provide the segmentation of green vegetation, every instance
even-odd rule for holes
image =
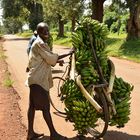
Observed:
[[[30,29],[29,31],[25,31],[21,33],[17,33],[16,35],[27,38],[30,38],[33,34],[33,33]]]
[[[12,86],[14,82],[14,81],[10,79],[10,73],[7,71],[5,74],[5,79],[4,77],[3,85],[7,87],[12,87]]]
[[[2,46],[0,46],[0,60],[4,60],[6,57],[4,54],[3,49],[2,51]]]
[[[125,59],[131,60],[137,62],[139,62],[140,64],[140,39],[134,40],[126,41],[126,34],[119,34],[121,35],[114,34],[110,34],[108,37],[108,39],[106,43],[107,43],[107,51],[109,51],[108,55],[111,56],[113,56]]]
[[[7,70],[5,73],[4,81],[2,81],[2,84],[7,87],[11,87],[13,84],[13,82],[10,78],[10,74]],[[0,60],[4,61],[6,59],[6,55],[5,57],[4,52],[1,44],[0,49]]]
[[[61,37],[57,37],[57,32],[52,32],[53,40],[54,44],[59,45],[70,47],[72,46],[71,39],[71,32],[67,32],[63,38]]]

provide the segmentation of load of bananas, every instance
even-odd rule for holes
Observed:
[[[117,78],[116,76],[115,80],[112,94],[112,99],[114,100],[117,114],[112,117],[110,121],[110,124],[111,126],[116,125],[118,128],[123,127],[124,127],[124,123],[125,124],[129,121],[130,117],[129,119],[130,111],[130,99],[131,99],[130,95],[132,90],[133,90],[133,86],[132,86],[128,83],[123,80],[122,78]]]
[[[79,134],[86,134],[86,128],[93,126],[97,120],[97,114],[94,107],[88,102],[80,91],[78,86],[77,86],[73,80],[68,79],[61,88],[61,92],[63,93],[64,100],[66,108],[65,110],[67,114],[67,119],[65,120],[69,120],[69,121],[74,123],[74,130],[77,130]]]
[[[96,85],[101,83],[101,80],[98,71],[97,65],[94,57],[93,56],[92,50],[91,43],[93,44],[96,55],[101,67],[103,75],[106,81],[109,82],[111,68],[109,64],[109,60],[107,56],[106,46],[105,43],[108,32],[107,28],[104,24],[90,18],[84,18],[81,23],[77,27],[72,35],[72,42],[73,46],[76,50],[75,52],[76,66],[76,70],[79,75],[81,75],[81,79],[82,83],[88,92],[89,91],[90,91],[89,87],[93,84]],[[64,101],[66,106],[67,117],[67,121],[68,120],[74,123],[74,130],[78,130],[79,135],[80,134],[86,134],[86,128],[89,127],[95,127],[95,124],[99,117],[101,117],[97,112],[93,106],[85,98],[82,94],[79,88],[76,84],[75,81],[68,79],[61,88],[61,91],[64,97]],[[110,121],[110,125],[113,125],[124,126],[124,124],[128,122],[129,118],[130,110],[130,104],[129,102],[130,98],[130,94],[132,90],[132,86],[128,83],[124,82],[122,79],[115,77],[115,80],[112,95],[112,100],[114,100],[117,113],[117,114],[112,117]],[[90,39],[90,38],[90,34],[92,37],[92,43]]]

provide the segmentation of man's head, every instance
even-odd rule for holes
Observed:
[[[48,38],[49,34],[49,29],[47,24],[43,22],[42,22],[38,24],[37,27],[37,34],[44,40],[46,40]]]
[[[35,30],[33,33],[35,34],[33,35],[37,37],[37,31]]]

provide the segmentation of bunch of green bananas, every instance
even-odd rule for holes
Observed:
[[[98,73],[98,70],[96,62],[94,57],[93,56],[91,43],[93,44],[95,52],[103,73],[105,79],[109,82],[111,69],[109,62],[106,49],[105,41],[107,37],[108,31],[107,27],[103,24],[98,22],[98,21],[88,18],[84,18],[81,22],[76,28],[74,33],[72,35],[72,43],[76,51],[75,50],[76,66],[76,70],[81,77],[81,79],[82,83],[87,90],[90,91],[89,87],[90,87],[91,83],[96,85],[100,83],[100,77]],[[96,122],[100,116],[98,114],[88,101],[87,101],[74,81],[67,79],[61,89],[62,93],[65,97],[64,101],[66,106],[67,117],[67,121],[68,120],[74,123],[74,128],[81,134],[86,134],[86,128],[89,127],[93,127],[94,129]],[[124,82],[122,79],[115,77],[115,81],[112,94],[112,100],[114,100],[117,113],[117,114],[112,117],[110,121],[110,125],[124,126],[124,124],[128,122],[129,118],[130,108],[130,104],[129,102],[130,98],[130,94],[132,90],[132,86],[128,83]],[[90,40],[89,33],[92,35],[92,40]]]
[[[61,92],[64,97],[65,95],[64,103],[65,101],[65,106],[66,106],[65,110],[67,114],[67,116],[66,120],[68,120],[74,123],[74,130],[77,130],[79,134],[85,134],[87,133],[86,128],[90,126],[90,127],[94,127],[94,125],[97,120],[97,112],[96,112],[94,107],[88,102],[80,91],[78,86],[77,86],[73,80],[70,80],[68,79],[61,88]]]
[[[111,118],[110,123],[111,126],[116,125],[120,128],[120,127],[124,127],[124,125],[128,122],[130,118],[129,119],[130,111],[130,99],[131,99],[130,95],[132,90],[133,90],[133,86],[132,86],[128,83],[123,80],[122,78],[117,78],[116,76],[115,80],[112,94],[112,98],[114,99],[117,114]]]

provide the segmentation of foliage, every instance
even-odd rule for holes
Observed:
[[[128,19],[129,15],[128,10],[126,9],[120,8],[119,5],[115,4],[110,5],[112,6],[106,6],[105,9],[104,23],[106,23],[111,32],[116,33],[114,32],[118,32],[118,34],[121,33],[126,32],[126,23]]]
[[[5,19],[4,22],[4,26],[6,29],[4,30],[8,33],[12,33],[15,34],[15,33],[19,32],[19,29],[21,32],[22,28],[22,23],[20,19],[21,18],[17,18],[9,17]]]
[[[126,41],[126,38],[127,34],[119,34],[121,35],[115,34],[110,34],[108,37],[107,42],[106,40],[107,46],[107,51],[109,51],[108,55],[111,56],[113,56],[125,59],[131,60],[137,62],[139,62],[140,64],[140,39],[134,40]]]
[[[7,33],[16,33],[20,30],[21,30],[24,23],[24,19],[23,16],[26,11],[23,8],[21,1],[17,0],[10,0],[12,1],[6,0],[2,0],[3,14],[5,31],[6,29]]]
[[[124,9],[128,9],[129,11],[129,17],[126,24],[127,32],[127,40],[132,40],[139,39],[140,37],[140,29],[139,31],[140,27],[140,9],[139,11],[140,7],[140,0],[123,0],[125,1],[119,0],[112,0],[113,2],[113,4],[117,4],[120,7]]]
[[[29,24],[29,28],[33,31],[35,30],[38,23],[42,21],[43,21],[43,7],[41,1],[33,0],[19,0],[17,1],[21,1],[22,4],[25,9],[26,7],[26,9],[28,12],[28,14],[26,14],[26,20],[27,20]]]
[[[51,32],[51,33],[53,37],[53,41],[55,45],[60,45],[70,47],[72,46],[71,39],[71,32],[67,32],[63,38],[61,37],[62,38],[58,37],[57,36],[57,32]]]
[[[7,0],[2,0],[3,13],[3,17],[5,18],[12,17],[18,17],[20,14],[20,6],[21,6],[19,2],[15,0],[9,0],[11,1]]]

